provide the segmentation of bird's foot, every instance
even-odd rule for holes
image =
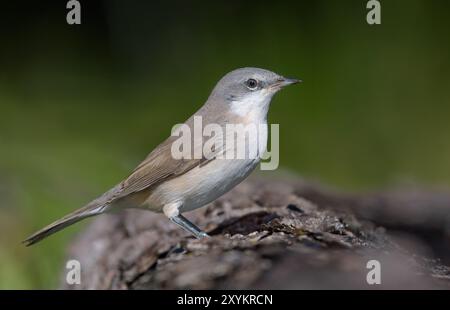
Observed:
[[[196,236],[197,239],[210,238],[210,237],[206,232],[202,231]]]

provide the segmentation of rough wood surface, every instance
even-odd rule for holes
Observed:
[[[82,269],[81,285],[70,286],[62,282],[61,288],[74,289],[240,289],[253,288],[267,289],[338,288],[450,288],[450,268],[446,267],[449,256],[449,234],[450,194],[443,192],[427,192],[408,190],[356,195],[344,194],[296,179],[264,179],[254,178],[245,182],[232,191],[208,206],[187,214],[190,219],[209,233],[213,238],[196,241],[161,215],[141,210],[130,210],[120,213],[100,216],[92,222],[69,247],[67,259],[79,259]],[[374,259],[381,262],[382,285],[371,286],[366,283],[367,262]]]

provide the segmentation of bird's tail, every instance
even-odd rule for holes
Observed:
[[[52,223],[30,236],[25,240],[23,242],[26,246],[30,246],[55,233],[67,227],[88,217],[94,216],[103,213],[108,205],[100,204],[94,200],[93,202],[89,204],[84,207],[77,210]]]

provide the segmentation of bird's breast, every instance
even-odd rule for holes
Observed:
[[[152,190],[149,197],[145,204],[149,206],[160,208],[167,204],[177,203],[181,205],[180,212],[189,211],[203,206],[211,202],[227,192],[242,181],[253,171],[260,161],[261,152],[264,152],[267,144],[267,124],[258,124],[256,134],[248,135],[245,139],[237,140],[233,147],[228,146],[220,157],[211,160],[204,165],[200,165],[181,175],[163,182]],[[239,157],[239,151],[236,149],[245,147],[246,151],[244,157]],[[257,149],[256,154],[249,154],[250,149]]]

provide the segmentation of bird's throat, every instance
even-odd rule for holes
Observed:
[[[253,95],[247,96],[240,100],[232,101],[231,104],[231,112],[244,119],[246,123],[254,122],[258,123],[265,122],[267,118],[267,114],[272,96],[266,94],[262,94],[258,93]]]

